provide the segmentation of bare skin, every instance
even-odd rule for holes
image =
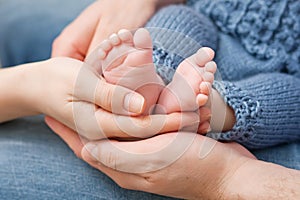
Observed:
[[[103,75],[108,83],[121,85],[137,92],[144,96],[146,102],[145,115],[151,114],[163,87],[163,83],[159,76],[156,74],[154,65],[152,59],[152,41],[149,32],[145,29],[138,29],[133,35],[130,31],[124,30],[119,31],[118,34],[113,34],[108,40],[104,40],[100,45],[99,56],[101,58]]]
[[[206,117],[210,115],[209,108],[201,108],[207,103],[217,66],[212,60],[214,56],[214,52],[209,48],[202,48],[196,53],[182,62],[177,69],[172,82],[163,90],[163,83],[156,73],[152,58],[152,42],[149,32],[145,29],[139,29],[133,34],[127,30],[122,30],[115,34],[111,35],[109,39],[102,42],[98,50],[98,56],[101,60],[102,64],[102,71],[107,82],[123,86],[136,91],[143,95],[146,101],[145,115],[152,113],[152,108],[158,103],[155,113],[193,112],[198,110],[200,105],[201,121],[201,125],[198,130],[205,132],[209,129],[209,123]]]
[[[131,138],[136,136],[143,137],[148,137],[165,132],[176,131],[182,126],[186,126],[198,120],[196,113],[173,113],[169,115],[151,115],[146,117],[140,115],[143,111],[145,100],[141,95],[127,88],[121,86],[109,84],[100,76],[80,61],[68,58],[54,58],[49,60],[0,70],[0,123],[17,118],[31,115],[44,114],[48,115],[54,118],[70,128],[77,131],[83,136],[90,139],[100,139],[110,137]],[[118,122],[125,123],[129,121],[137,126],[128,133],[121,129]],[[112,114],[114,105],[117,105],[119,109]],[[129,112],[131,116],[126,116]],[[144,134],[140,134],[142,129]]]
[[[167,113],[178,112],[195,111],[199,113],[200,124],[198,128],[198,133],[206,133],[211,130],[210,126],[209,119],[211,115],[211,110],[209,105],[205,105],[208,103],[209,97],[214,79],[214,75],[217,69],[216,63],[212,61],[214,55],[214,51],[209,48],[205,47],[198,50],[195,54],[188,58],[183,61],[178,67],[171,82],[163,91],[158,102],[159,106],[157,112],[160,113]]]
[[[164,112],[169,113],[183,111],[194,111],[199,108],[200,121],[201,121],[200,125],[198,129],[198,133],[206,133],[210,131],[220,132],[224,131],[228,131],[232,129],[236,121],[235,114],[232,108],[226,104],[220,94],[216,90],[211,87],[214,80],[214,75],[217,69],[217,64],[211,60],[214,58],[214,52],[211,48],[202,48],[195,54],[183,61],[178,67],[172,81],[163,91],[160,97],[158,104],[162,106],[164,110]],[[206,116],[211,116],[211,118],[207,118]]]
[[[214,55],[214,51],[209,48],[206,47],[199,49],[197,53],[186,59],[181,63],[179,65],[170,84],[166,87],[162,93],[160,98],[159,103],[164,108],[167,113],[183,111],[192,111],[196,110],[199,106],[203,106],[207,103],[212,83],[214,80],[214,74],[217,68],[216,63],[212,61]]]
[[[143,26],[159,8],[173,4],[180,4],[185,2],[185,0],[103,0],[99,1],[96,1],[83,11],[73,22],[69,24],[55,40],[53,44],[52,57],[71,57],[82,61],[92,52],[98,47],[101,42],[112,34],[124,28],[132,30]],[[118,16],[114,14],[118,12]]]
[[[122,168],[122,165],[126,165],[130,159],[130,164],[135,168],[147,168],[144,162],[120,156],[118,151],[113,151],[105,147],[111,143],[119,149],[134,154],[138,154],[156,151],[160,145],[169,144],[176,137],[176,133],[159,135],[149,139],[133,142],[123,142],[112,140],[107,140],[89,143],[85,146],[81,143],[80,139],[76,133],[51,118],[47,118],[46,122],[69,146],[78,157],[109,176],[119,185],[123,188],[142,191],[174,197],[188,199],[284,199],[300,199],[300,171],[289,169],[278,165],[257,160],[253,155],[240,145],[235,143],[223,143],[217,142],[214,148],[206,157],[199,159],[198,155],[205,141],[213,141],[201,135],[197,135],[193,143],[187,151],[174,163],[160,170],[147,173],[128,173],[120,171],[116,167]],[[162,155],[153,158],[147,162],[159,165],[166,160]],[[186,133],[186,137],[190,137],[191,134]],[[114,169],[106,166],[116,166]],[[92,155],[89,152],[97,152]]]

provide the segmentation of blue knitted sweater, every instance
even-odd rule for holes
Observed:
[[[158,41],[154,48],[154,59],[158,72],[166,82],[169,82],[176,68],[183,58],[193,54],[198,47],[209,46],[216,50],[216,60],[219,70],[218,77],[222,77],[222,81],[215,81],[214,86],[223,97],[227,104],[233,108],[236,116],[236,123],[231,131],[220,133],[211,133],[207,136],[220,140],[236,141],[251,149],[264,148],[282,143],[300,140],[300,38],[300,16],[300,1],[294,0],[284,0],[280,1],[272,0],[261,1],[257,0],[192,0],[188,2],[192,9],[182,6],[173,6],[160,10],[146,26],[164,28],[181,33],[193,39],[195,43],[182,42],[183,36],[164,37],[165,33],[152,32],[154,41]]]
[[[300,78],[300,0],[189,0],[188,4],[198,11],[209,17],[222,32],[230,35],[237,39],[242,46],[253,56],[261,60],[269,60],[269,64],[259,67],[255,66],[254,69],[249,69],[237,75],[229,71],[226,75],[232,80],[258,73],[256,71],[267,72],[283,71],[295,75]]]

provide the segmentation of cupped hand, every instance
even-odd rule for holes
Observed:
[[[67,27],[63,31],[56,39],[53,44],[52,57],[63,56],[74,58],[83,61],[88,54],[90,52],[95,49],[96,46],[110,35],[124,28],[129,30],[138,28],[144,25],[155,12],[158,2],[157,0],[100,0],[95,2],[91,5],[75,20]]]
[[[169,115],[138,116],[143,112],[144,106],[144,99],[140,94],[123,87],[107,83],[93,68],[82,62],[71,58],[54,58],[47,61],[32,66],[24,67],[26,76],[23,81],[26,101],[35,106],[35,110],[54,118],[77,132],[86,138],[94,140],[109,137],[137,138],[149,137],[155,134],[177,130],[184,126],[188,125],[195,120],[197,121],[197,117],[189,113],[176,113]]]
[[[256,158],[240,145],[233,143],[222,144],[206,137],[200,135],[189,133],[170,133],[156,136],[145,140],[137,141],[123,142],[112,140],[105,140],[88,143],[84,146],[75,132],[49,118],[45,120],[49,126],[67,143],[77,156],[85,161],[95,168],[98,169],[113,179],[120,186],[127,189],[138,190],[158,194],[180,198],[191,199],[210,199],[225,198],[230,179],[240,167]],[[172,163],[168,162],[173,159]]]

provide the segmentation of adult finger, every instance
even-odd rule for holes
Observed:
[[[106,133],[106,137],[113,138],[111,137],[130,138],[146,138],[151,137],[158,134],[164,133],[181,130],[183,128],[199,122],[198,116],[194,113],[173,113],[166,115],[152,115],[135,117],[119,116],[114,115],[108,112],[103,111],[99,110],[96,114],[96,118],[98,122],[99,126],[104,133]],[[197,128],[193,131],[196,132]]]
[[[145,180],[142,176],[135,174],[127,173],[118,171],[108,167],[100,163],[94,159],[91,159],[92,157],[89,151],[85,148],[83,148],[82,151],[82,159],[96,169],[97,169],[108,176],[116,183],[121,187],[126,189],[137,190],[142,190],[142,186],[146,187],[144,186],[147,184],[147,180]]]
[[[91,154],[86,154],[86,152],[82,152],[84,156],[89,157],[96,162],[99,162],[106,166],[119,171],[136,174],[141,174],[156,171],[164,168],[170,165],[180,158],[192,144],[197,137],[198,134],[179,132],[177,133],[170,133],[139,141],[122,142],[111,140],[104,140],[96,142],[90,142],[85,145],[85,149]]]
[[[98,23],[100,19],[99,7],[96,5],[100,3],[97,1],[91,5],[77,18],[68,26],[64,29],[62,33],[56,38],[53,44],[52,57],[64,56],[73,58],[83,61],[87,53],[90,44],[94,35]]]
[[[107,1],[102,1],[101,5],[103,9],[101,20],[98,24],[97,30],[95,32],[93,39],[89,48],[89,53],[93,51],[99,44],[103,40],[113,33],[115,33],[122,29],[126,29],[130,30],[138,28],[143,26],[150,18],[155,12],[159,5],[158,1],[147,1],[135,0],[128,2],[128,0],[119,0],[115,1],[109,0],[105,0]],[[114,15],[111,13],[118,13],[118,15]],[[140,11],[143,10],[143,12]]]
[[[141,177],[137,175],[117,171],[105,166],[100,163],[95,161],[87,150],[83,145],[77,133],[62,124],[54,119],[50,117],[46,116],[45,119],[46,124],[57,134],[64,140],[73,151],[76,155],[77,157],[82,159],[96,169],[97,169],[104,173],[115,181],[120,187],[128,189],[136,189],[138,185],[144,184],[145,180]]]
[[[138,186],[145,183],[145,179],[138,175],[121,172],[114,170],[99,163],[94,160],[87,150],[83,145],[77,133],[62,124],[54,119],[50,117],[46,116],[45,119],[46,124],[58,135],[64,140],[73,151],[76,155],[77,157],[82,159],[96,169],[97,169],[104,173],[115,181],[120,187],[128,189],[137,189],[137,185]]]
[[[74,114],[75,118],[76,130],[79,134],[86,138],[90,140],[97,140],[105,138],[120,138],[124,139],[133,138],[147,138],[159,134],[179,130],[183,128],[192,124],[198,123],[198,116],[194,113],[174,113],[167,115],[155,115],[132,117],[120,115],[116,115],[99,108],[94,115],[94,108],[87,104],[83,105],[78,105],[78,108]],[[197,126],[194,131],[197,132]]]
[[[75,81],[74,96],[75,97],[74,101],[86,101],[95,104],[104,109],[115,114],[128,115],[136,116],[143,112],[145,108],[145,101],[143,96],[133,91],[121,86],[109,84],[92,68],[85,63],[83,63],[83,67],[79,71]],[[74,112],[78,112],[75,109]]]

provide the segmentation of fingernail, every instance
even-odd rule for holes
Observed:
[[[98,149],[97,145],[92,143],[89,143],[85,145],[86,150],[90,153],[95,160],[98,160]]]
[[[99,58],[100,59],[104,59],[106,56],[106,52],[104,50],[100,49],[98,52],[99,56],[98,54]]]
[[[124,103],[124,109],[132,113],[136,113],[139,114],[143,111],[145,102],[144,98],[140,95],[136,93],[129,93],[125,96]]]

